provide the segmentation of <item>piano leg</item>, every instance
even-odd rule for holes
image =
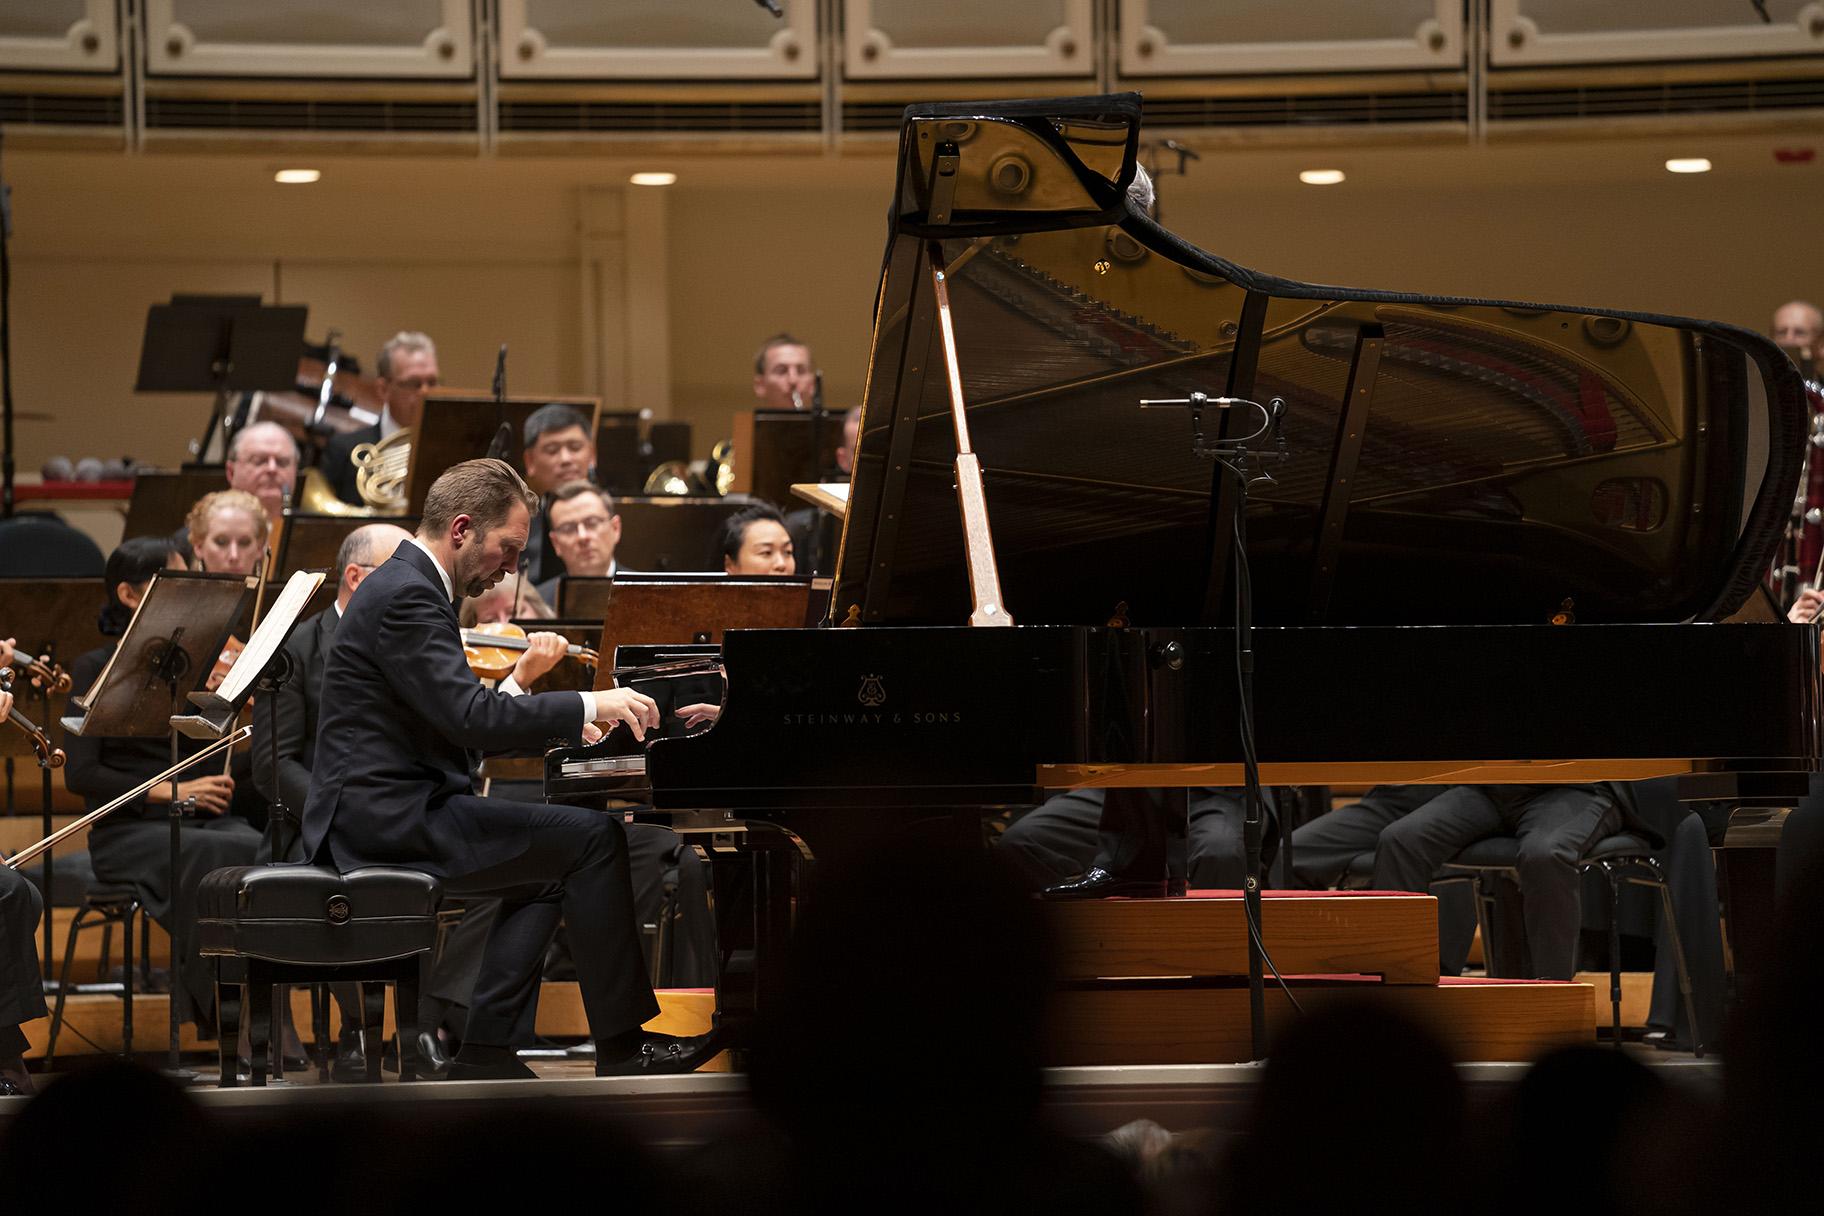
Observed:
[[[793,835],[754,824],[735,844],[715,842],[705,847],[711,870],[719,956],[716,1023],[732,1047],[743,1048],[749,1045],[754,1017],[782,981],[785,951],[790,938],[796,870],[804,858],[802,846]]]

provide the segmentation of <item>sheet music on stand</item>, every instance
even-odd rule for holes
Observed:
[[[198,687],[207,679],[235,622],[239,620],[257,583],[253,576],[215,575],[182,571],[160,571],[155,575],[110,660],[86,694],[70,700],[61,725],[77,736],[156,738],[170,734],[173,708],[170,688]]]
[[[793,483],[790,488],[793,495],[840,519],[845,519],[848,507],[850,483],[846,481],[814,483]]]
[[[212,740],[232,729],[243,704],[254,689],[255,683],[277,653],[315,595],[325,586],[326,576],[322,571],[296,571],[267,609],[266,614],[217,688],[190,692],[188,699],[199,712],[171,716],[170,725],[189,738]]]

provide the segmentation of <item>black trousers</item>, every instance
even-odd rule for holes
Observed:
[[[215,1034],[215,964],[196,953],[195,893],[203,877],[216,868],[253,864],[260,842],[260,833],[244,820],[233,816],[185,819],[182,826],[177,882],[171,882],[168,821],[163,817],[104,821],[89,833],[90,854],[97,878],[106,882],[129,883],[136,887],[149,914],[176,939],[180,927],[185,947],[183,956],[173,960],[174,998],[179,1000],[179,1019],[194,1022],[204,1038]]]
[[[1138,873],[1137,863],[1156,868],[1158,874],[1184,875],[1190,887],[1204,889],[1238,889],[1245,874],[1242,839],[1243,811],[1239,789],[1202,787],[1186,790],[1075,790],[1059,793],[1017,819],[1002,835],[999,846],[1035,890],[1068,880],[1096,864],[1119,874]],[[1170,830],[1174,820],[1185,825],[1188,832]],[[1108,834],[1112,816],[1116,827],[1112,840]]]
[[[1330,811],[1297,828],[1292,835],[1294,876],[1306,888],[1327,889],[1342,883],[1352,862],[1359,856],[1376,853],[1383,831],[1450,787],[1381,785],[1371,788],[1356,802]],[[1466,883],[1440,885],[1432,891],[1439,901],[1439,974],[1454,977],[1462,972],[1477,929],[1473,893]]]
[[[1575,865],[1593,844],[1620,828],[1621,815],[1607,791],[1591,786],[1453,786],[1382,830],[1376,852],[1375,888],[1426,892],[1437,870],[1468,845],[1505,832],[1519,839],[1518,870],[1524,910],[1525,935],[1535,978],[1567,979],[1573,976],[1581,923],[1580,878]]]
[[[567,923],[590,1032],[599,1040],[634,1030],[659,1012],[640,949],[624,827],[615,816],[563,805],[521,803],[459,795],[475,823],[498,817],[517,832],[529,829],[529,845],[518,857],[475,873],[444,875],[445,893],[463,898],[489,896],[500,898],[500,910],[483,949],[466,1026],[465,1041],[489,1046],[511,1046],[537,996],[545,952],[561,920]]]
[[[36,943],[43,910],[43,902],[35,886],[16,870],[0,865],[0,1061],[22,1055],[27,1043],[19,1025],[47,1015]]]

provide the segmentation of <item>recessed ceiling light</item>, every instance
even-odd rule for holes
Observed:
[[[1665,168],[1670,172],[1683,174],[1704,173],[1712,170],[1712,162],[1706,158],[1696,157],[1694,158],[1678,158],[1668,159],[1665,163]]]
[[[1302,183],[1314,185],[1326,185],[1339,184],[1345,180],[1345,175],[1343,171],[1336,169],[1314,169],[1302,171],[1299,175],[1299,179]]]
[[[675,183],[677,179],[676,173],[665,171],[647,171],[633,173],[629,179],[631,184],[645,186],[667,186]]]
[[[281,169],[275,173],[274,181],[281,184],[305,184],[318,182],[321,176],[321,171],[316,169]]]

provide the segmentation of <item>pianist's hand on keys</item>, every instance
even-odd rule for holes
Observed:
[[[653,699],[632,689],[619,688],[595,691],[595,721],[604,724],[606,729],[611,729],[614,724],[625,723],[637,739],[643,741],[647,730],[657,728],[660,723],[660,713]]]

